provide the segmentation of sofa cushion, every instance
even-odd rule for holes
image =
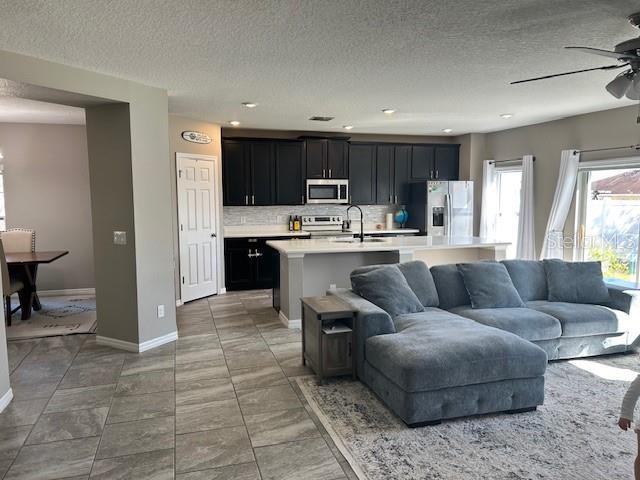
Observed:
[[[547,300],[548,294],[545,268],[543,261],[519,260],[503,260],[501,263],[505,266],[513,283],[523,302],[538,300]]]
[[[428,307],[437,307],[439,303],[438,295],[433,278],[426,264],[422,261],[412,261],[396,264],[401,272],[405,277],[410,287],[419,299],[423,306]],[[389,266],[388,264],[378,264],[376,265],[369,265],[360,267],[353,270],[352,275],[356,275],[362,273],[366,273],[382,267]]]
[[[548,291],[548,300],[558,302],[601,304],[607,303],[610,299],[608,290],[603,280],[601,262],[567,262],[556,259],[544,260]]]
[[[529,341],[535,341],[555,339],[562,335],[561,325],[558,319],[540,311],[526,308],[475,309],[470,306],[463,306],[452,309],[450,312],[466,317],[483,324],[513,333]]]
[[[463,278],[464,283],[470,298],[472,307],[478,309],[504,308],[525,307],[508,274],[507,270],[503,264],[496,262],[475,262],[473,263],[464,263],[458,264],[458,268]]]
[[[352,272],[351,279],[352,288],[357,294],[373,303],[383,309],[392,317],[399,314],[418,312],[425,310],[421,303],[409,286],[405,278],[396,265],[388,265],[363,273],[359,273]]]
[[[629,315],[621,311],[598,305],[561,302],[538,301],[526,302],[526,307],[551,315],[559,320],[562,328],[562,336],[579,336],[614,333],[627,331],[631,321]]]
[[[471,304],[471,302],[461,274],[455,264],[442,265],[434,266],[430,268],[436,287],[439,299],[439,307],[446,310],[459,306]]]
[[[368,363],[394,383],[407,392],[419,392],[512,379],[537,377],[544,374],[547,363],[546,353],[534,344],[511,333],[483,325],[449,312],[428,309],[424,312],[401,316],[396,319],[396,329],[403,329],[397,333],[372,337],[366,340],[365,356]]]

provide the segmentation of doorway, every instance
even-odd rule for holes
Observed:
[[[176,153],[176,168],[177,192],[180,284],[182,303],[218,294],[218,234],[217,227],[218,201],[216,193],[216,167],[217,157],[213,156],[181,153]]]

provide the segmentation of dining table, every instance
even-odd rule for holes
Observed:
[[[49,251],[17,252],[5,253],[6,262],[12,276],[19,278],[24,284],[24,288],[27,293],[29,301],[21,306],[22,321],[31,318],[31,309],[38,311],[42,308],[37,292],[37,277],[39,264],[49,264],[63,257],[70,252],[62,250],[59,251]]]

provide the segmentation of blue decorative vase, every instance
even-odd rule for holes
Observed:
[[[404,205],[394,213],[394,221],[402,226],[400,228],[404,228],[409,216],[407,210],[406,210]]]

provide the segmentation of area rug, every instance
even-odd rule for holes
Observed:
[[[449,421],[436,426],[408,429],[364,384],[345,379],[329,381],[320,387],[314,377],[299,377],[297,381],[305,397],[359,478],[372,480],[403,479],[481,479],[502,480],[530,479],[579,480],[631,479],[637,443],[635,433],[621,431],[616,425],[621,400],[629,383],[640,370],[640,357],[635,354],[550,363],[546,375],[545,402],[537,411],[520,414],[496,414]]]
[[[20,310],[12,316],[12,325],[6,329],[7,339],[11,340],[96,332],[95,331],[97,323],[95,296],[40,296],[42,308],[39,312],[33,311],[30,320],[20,321]]]

